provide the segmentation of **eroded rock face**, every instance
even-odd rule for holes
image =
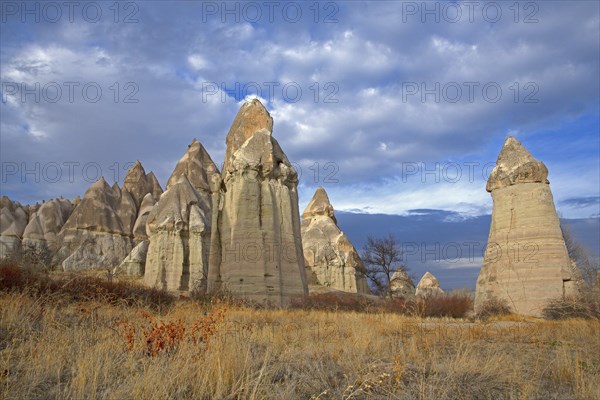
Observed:
[[[226,152],[223,170],[224,174],[232,168],[230,164],[234,155],[241,146],[256,132],[262,129],[272,133],[273,129],[273,119],[261,102],[255,99],[244,104],[240,109],[234,120],[226,138]]]
[[[32,214],[26,227],[23,234],[23,245],[46,248],[52,252],[57,251],[60,245],[59,234],[61,230],[74,208],[73,204],[69,200],[62,198],[56,198],[45,202]]]
[[[550,184],[547,179],[548,173],[547,167],[541,162],[537,160],[513,137],[509,136],[506,140],[500,153],[497,160],[496,165],[489,176],[486,188],[487,192],[493,192],[493,190],[512,186],[517,184],[528,183],[539,183]]]
[[[301,241],[297,191],[298,175],[277,142],[271,135],[273,121],[266,109],[257,99],[242,105],[227,136],[227,148],[223,173],[222,194],[216,214],[217,226],[213,231],[214,238],[209,273],[209,290],[215,290],[223,285],[232,292],[250,299],[284,305],[293,298],[307,295],[307,287]]]
[[[531,155],[516,139],[509,137],[505,142],[488,182],[486,190],[491,191],[493,202],[492,220],[484,262],[477,281],[475,304],[476,313],[489,300],[495,297],[508,303],[519,314],[539,316],[545,305],[551,300],[577,294],[577,287],[572,283],[576,279],[570,266],[570,262],[560,227],[547,177],[547,168],[543,163],[534,159]]]
[[[123,274],[124,275],[140,277],[144,276],[145,271],[145,267],[149,245],[149,240],[143,240],[133,248],[127,257],[123,261],[115,270],[115,275]]]
[[[169,290],[189,291],[206,286],[206,280],[210,247],[211,219],[211,199],[209,195],[199,192],[193,187],[184,173],[176,183],[166,191],[148,215],[147,224],[149,239],[144,276],[144,281],[146,285]]]
[[[436,277],[432,274],[430,272],[426,272],[421,279],[418,284],[416,288],[415,295],[418,297],[431,297],[441,295],[445,292],[440,288],[440,284]]]
[[[210,156],[201,143],[194,139],[188,147],[188,149],[182,158],[178,162],[173,172],[169,178],[166,186],[167,190],[177,182],[181,175],[186,175],[190,183],[196,190],[207,193],[212,192],[211,185],[215,175],[220,177],[220,172]]]
[[[135,243],[140,243],[140,242],[148,239],[147,226],[147,220],[150,212],[156,203],[155,199],[152,193],[147,193],[144,197],[141,203],[137,214],[137,218],[134,224],[133,229],[133,235]]]
[[[76,206],[58,236],[60,247],[55,259],[62,263],[63,270],[75,270],[93,268],[113,269],[121,264],[135,245],[146,239],[146,220],[151,209],[163,191],[153,173],[147,173],[138,160],[128,171],[121,189],[116,182],[111,186],[102,178],[90,186],[81,200],[75,202]]]
[[[134,199],[126,189],[122,190],[117,185],[109,186],[103,177],[89,187],[80,203],[75,208],[64,225],[59,236],[61,245],[58,256],[62,261],[63,270],[74,270],[94,268],[112,268],[120,264],[130,251],[132,246],[131,233],[136,216],[136,208]]]
[[[27,208],[23,207],[20,203],[11,201],[7,196],[0,197],[0,259],[3,259],[18,255],[21,248],[21,240],[29,218]]]
[[[361,273],[364,267],[358,253],[347,237],[338,227],[334,214],[334,210],[324,189],[319,187],[302,215],[301,229],[306,273],[309,284],[317,284],[339,290],[354,293],[370,293],[365,277]]]
[[[402,269],[399,269],[392,275],[390,284],[392,296],[397,297],[401,297],[407,300],[413,300],[415,297],[415,292],[416,290],[415,285],[412,279],[406,271]]]

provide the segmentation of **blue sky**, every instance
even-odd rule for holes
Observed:
[[[163,185],[193,137],[201,141],[218,164],[223,161],[226,132],[245,96],[259,95],[275,119],[274,134],[301,174],[300,197],[302,210],[319,184],[326,188],[337,210],[410,216],[413,209],[443,210],[454,218],[472,219],[491,214],[491,198],[485,190],[485,179],[507,135],[514,135],[549,168],[551,186],[559,213],[566,218],[598,218],[600,211],[600,83],[600,14],[598,1],[504,2],[477,2],[473,9],[466,2],[318,2],[276,2],[271,15],[265,2],[162,1],[132,2],[82,2],[72,12],[62,5],[58,11],[42,2],[2,2],[0,29],[0,69],[2,85],[0,154],[2,161],[1,193],[26,204],[57,196],[80,196],[100,171],[109,181],[122,181],[126,168],[138,158],[148,171],[154,171]]]

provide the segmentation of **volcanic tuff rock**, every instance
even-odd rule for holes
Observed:
[[[111,268],[119,264],[127,255],[131,249],[132,242],[130,236],[136,216],[136,203],[127,189],[121,190],[117,184],[110,186],[102,177],[89,187],[79,205],[73,211],[64,225],[59,236],[61,241],[61,247],[59,251],[59,258],[64,260],[62,264],[64,270],[73,270],[93,268]]]
[[[508,137],[499,155],[496,165],[489,178],[486,189],[491,192],[493,201],[492,221],[483,265],[477,281],[475,304],[476,313],[488,300],[495,298],[506,301],[518,314],[539,315],[546,304],[551,300],[577,294],[578,290],[560,227],[547,177],[548,171],[545,165],[535,159],[514,137]]]
[[[123,185],[123,189],[128,191],[131,195],[136,205],[136,209],[139,208],[146,194],[150,193],[156,202],[162,193],[162,189],[156,178],[152,172],[146,174],[144,169],[140,161],[137,161],[127,172]]]
[[[169,290],[179,290],[186,291],[202,287],[206,281],[210,243],[211,221],[211,200],[209,195],[198,191],[192,186],[186,175],[182,173],[176,183],[163,194],[158,202],[148,215],[147,223],[148,233],[150,237],[147,253],[144,280],[147,285]]]
[[[393,297],[401,297],[406,299],[411,300],[415,298],[415,286],[413,281],[406,271],[403,269],[399,269],[394,272],[391,278],[390,286]]]
[[[145,230],[145,222],[149,209],[162,193],[160,185],[152,172],[147,174],[138,160],[128,171],[121,189],[116,182],[111,186],[102,178],[90,186],[86,192],[83,199],[79,201],[58,235],[61,245],[56,258],[62,261],[63,270],[73,270],[92,268],[113,268],[121,263],[132,249],[133,245],[146,239]]]
[[[226,138],[226,151],[223,169],[223,175],[233,167],[230,164],[235,153],[254,133],[262,129],[266,130],[271,134],[273,130],[273,120],[269,113],[259,100],[255,99],[245,103],[240,109],[234,120]]]
[[[547,167],[541,162],[537,160],[513,137],[509,136],[505,141],[494,168],[488,179],[486,190],[491,193],[494,189],[503,188],[522,183],[541,183],[550,184],[547,179],[548,173]]]
[[[137,245],[133,248],[129,254],[123,261],[115,270],[115,275],[122,274],[130,276],[137,276],[139,277],[144,276],[145,266],[149,244],[149,240],[143,240]]]
[[[156,201],[152,193],[147,193],[144,197],[141,203],[137,214],[137,218],[134,224],[133,229],[133,234],[135,242],[138,243],[148,238],[147,227],[147,222],[148,216],[150,212],[155,205]]]
[[[23,236],[23,245],[29,246],[46,247],[52,252],[57,251],[60,244],[58,235],[74,208],[73,204],[69,200],[62,198],[57,198],[44,202],[30,217],[29,222],[24,231]]]
[[[218,208],[214,210],[217,225],[213,230],[213,240],[209,272],[209,291],[216,290],[223,285],[230,291],[251,299],[284,305],[294,297],[301,297],[308,293],[301,242],[297,187],[298,179],[297,174],[276,140],[271,136],[273,120],[259,100],[252,100],[241,107],[230,129],[226,139],[227,147],[224,167],[222,193]]]
[[[27,208],[20,205],[20,203],[11,201],[7,196],[1,196],[0,201],[0,260],[19,253],[21,246],[21,239],[28,222],[29,217]]]
[[[211,187],[212,183],[220,174],[216,165],[213,161],[210,156],[201,143],[194,139],[188,147],[188,149],[182,158],[178,162],[173,172],[169,178],[166,187],[167,190],[176,183],[181,175],[185,174],[191,184],[196,190],[208,193],[212,192]]]
[[[440,295],[445,293],[440,287],[440,283],[434,275],[429,272],[426,272],[421,279],[417,285],[415,295],[418,297],[431,297]]]
[[[307,276],[309,284],[318,284],[343,291],[355,293],[370,293],[365,276],[360,273],[365,269],[358,253],[347,237],[337,226],[333,207],[324,188],[319,187],[303,213],[301,227],[303,250]]]

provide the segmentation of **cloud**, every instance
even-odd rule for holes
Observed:
[[[92,25],[81,18],[55,23],[22,23],[18,17],[1,24],[2,81],[28,85],[58,83],[65,92],[64,82],[78,82],[76,101],[20,101],[17,94],[1,104],[2,162],[47,164],[51,162],[97,162],[105,174],[122,181],[124,164],[140,158],[147,170],[154,170],[163,184],[193,137],[200,139],[217,163],[223,162],[225,136],[242,99],[253,96],[263,98],[275,120],[274,134],[301,174],[301,199],[304,205],[316,186],[325,185],[338,199],[336,209],[402,214],[417,208],[440,209],[466,216],[486,214],[492,207],[481,166],[495,160],[505,135],[516,132],[525,145],[549,166],[554,194],[564,215],[588,216],[593,203],[583,208],[567,199],[598,196],[598,112],[600,67],[598,61],[598,4],[585,2],[578,5],[558,1],[539,6],[536,23],[515,22],[513,11],[503,4],[503,18],[494,24],[484,20],[479,9],[472,22],[464,15],[457,23],[422,21],[422,14],[407,15],[401,2],[336,2],[337,9],[322,9],[316,24],[313,11],[305,6],[301,20],[291,24],[278,11],[273,18],[252,22],[242,14],[237,23],[230,15],[223,24],[221,14],[207,15],[202,2],[147,2],[138,4],[137,23],[114,23],[110,9],[102,20]],[[23,201],[41,200],[50,196],[82,194],[90,183],[79,174],[74,182],[25,181],[14,175],[2,182],[2,191]],[[435,164],[468,166],[478,162],[476,178],[420,180],[422,170],[405,182],[407,165],[417,164],[434,169]],[[103,89],[103,99],[95,104],[81,97],[81,88],[92,81]],[[338,23],[323,23],[323,18],[333,11]],[[138,103],[123,103],[128,94]],[[206,91],[208,84],[217,90]]]
[[[561,201],[561,204],[569,206],[575,208],[582,208],[592,206],[596,206],[600,205],[600,197],[596,196],[591,197],[569,198]]]

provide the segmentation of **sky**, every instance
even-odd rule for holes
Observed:
[[[98,176],[121,183],[129,166],[138,160],[164,184],[193,137],[199,139],[219,166],[223,162],[226,133],[244,99],[259,97],[274,118],[274,135],[300,174],[300,210],[304,208],[319,185],[324,187],[337,211],[358,214],[402,216],[416,223],[422,209],[442,224],[460,221],[478,221],[485,241],[493,202],[484,185],[507,135],[513,135],[548,166],[550,183],[558,213],[565,219],[597,221],[600,216],[600,9],[598,1],[478,2],[341,1],[321,2],[102,1],[77,3],[1,1],[0,18],[0,120],[1,194],[26,204],[62,195],[69,198],[81,195]],[[351,239],[361,243],[365,236],[358,231]]]

